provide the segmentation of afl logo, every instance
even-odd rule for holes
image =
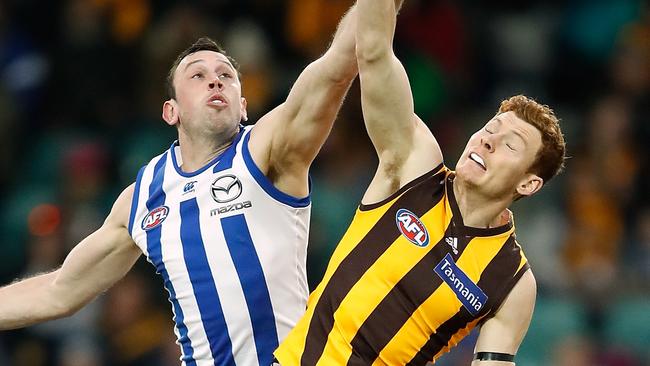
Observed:
[[[161,206],[152,210],[147,214],[143,220],[141,225],[142,229],[146,231],[154,228],[160,225],[166,218],[168,216],[169,210],[167,206]]]
[[[240,181],[236,176],[232,175],[225,175],[218,178],[212,183],[211,188],[211,193],[214,200],[219,203],[226,203],[232,201],[236,199],[241,195],[242,191],[242,185]]]
[[[429,236],[426,228],[417,216],[408,210],[404,209],[399,209],[396,215],[396,223],[398,228],[402,235],[408,239],[412,243],[419,247],[426,247],[429,242]]]

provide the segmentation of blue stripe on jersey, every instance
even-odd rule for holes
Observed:
[[[242,155],[246,166],[253,177],[263,190],[270,196],[278,201],[294,207],[307,207],[310,203],[310,195],[302,198],[297,198],[283,192],[278,189],[274,186],[257,166],[251,157],[248,145],[251,133],[249,131],[244,138],[242,149]]]
[[[278,346],[277,332],[274,314],[264,274],[249,231],[244,215],[241,214],[221,219],[221,223],[226,241],[243,289],[252,324],[259,365],[269,365],[273,358],[272,353]]]
[[[128,228],[129,233],[133,236],[133,223],[137,209],[139,198],[141,181],[143,173],[146,167],[146,164],[138,172],[135,184],[131,205],[129,221]]]
[[[163,278],[164,284],[170,296],[169,299],[173,306],[175,315],[174,319],[179,333],[179,342],[182,346],[183,354],[182,360],[185,361],[187,366],[195,366],[196,362],[193,357],[193,349],[189,341],[187,326],[183,323],[184,315],[176,297],[174,288],[163,262],[162,256],[161,241],[160,242],[162,225],[160,225],[150,230],[146,231],[147,237],[147,249],[151,263],[155,266],[157,271]],[[164,173],[166,162],[167,153],[165,153],[156,164],[154,170],[153,179],[149,187],[149,198],[146,204],[149,211],[164,204],[166,196],[162,186],[164,178]]]
[[[199,218],[199,209],[196,199],[191,199],[180,203],[181,227],[181,240],[186,264],[205,330],[210,346],[215,365],[235,365],[231,343],[219,297],[210,267],[201,234]]]

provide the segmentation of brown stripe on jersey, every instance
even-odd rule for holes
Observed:
[[[452,225],[450,224],[441,240],[397,283],[367,318],[358,330],[351,342],[353,348],[351,357],[348,361],[348,366],[357,363],[360,359],[368,364],[372,364],[382,350],[402,327],[413,314],[439,287],[444,282],[433,270],[438,263],[450,252],[450,246],[444,243],[445,238],[451,236]],[[456,262],[472,237],[463,236],[458,238],[459,255],[451,254]],[[414,294],[409,298],[406,294]]]
[[[398,210],[406,207],[419,218],[437,204],[444,197],[445,185],[439,182],[444,179],[444,171],[439,174],[430,177],[398,198],[394,203],[375,224],[359,243],[340,263],[326,285],[315,307],[306,338],[305,348],[301,357],[301,365],[315,365],[323,353],[328,337],[334,323],[334,314],[345,297],[362,276],[401,234],[395,223],[395,217]]]
[[[407,365],[414,366],[425,365],[433,359],[451,340],[452,336],[464,328],[474,319],[482,316],[491,311],[498,309],[500,302],[496,303],[495,299],[489,298],[487,303],[478,315],[474,318],[462,305],[459,312],[438,327],[436,333],[432,334],[427,342]],[[511,280],[520,263],[521,259],[519,249],[515,244],[514,236],[511,235],[496,255],[483,271],[480,279],[477,284],[486,294],[491,294],[499,290],[504,283],[504,278]]]
[[[361,203],[358,208],[362,211],[366,211],[374,209],[382,206],[394,199],[412,187],[428,179],[432,176],[442,173],[439,171],[444,167],[443,162],[433,169],[417,178],[408,183],[397,191],[386,198],[378,202],[370,204],[365,204]],[[440,176],[441,181],[444,185],[444,176]]]
[[[494,304],[497,304],[497,306],[491,306],[491,310],[489,314],[481,320],[480,324],[481,324],[493,317],[498,308],[502,303],[508,295],[512,289],[523,275],[530,267],[528,263],[525,263],[517,272],[513,277],[511,281],[507,282],[496,296],[494,296]],[[518,250],[518,246],[516,249]]]
[[[500,260],[504,263],[508,262],[508,266],[501,265],[496,267],[488,275],[496,279],[499,278],[502,280],[493,284],[494,288],[493,293],[487,304],[490,310],[486,317],[482,319],[482,323],[493,316],[507,296],[523,274],[529,267],[527,262],[518,272],[517,269],[521,262],[521,249],[517,243],[514,235],[511,235],[500,251],[504,253],[501,260],[497,255],[494,260]]]

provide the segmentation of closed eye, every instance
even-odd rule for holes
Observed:
[[[500,124],[500,122],[494,120],[489,122],[484,126],[484,129],[487,133],[492,134],[498,132]]]

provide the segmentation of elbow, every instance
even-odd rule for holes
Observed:
[[[46,320],[52,320],[61,318],[68,317],[76,313],[83,305],[73,303],[69,297],[64,295],[60,296],[53,295],[49,303],[50,310]]]
[[[68,317],[74,314],[82,308],[88,301],[84,301],[83,296],[77,293],[71,288],[58,286],[55,282],[47,291],[47,300],[46,302],[49,309],[46,316],[48,320]]]
[[[85,304],[86,303],[80,303],[64,302],[59,308],[58,318],[59,317],[68,317],[73,315],[79,311]]]
[[[69,317],[75,314],[79,311],[90,302],[93,300],[82,301],[78,299],[73,299],[72,296],[63,296],[59,298],[52,301],[52,310],[49,315],[47,320],[52,320]]]
[[[315,75],[330,86],[347,90],[358,73],[358,69],[356,59],[352,56],[345,57],[345,56],[328,53],[322,58],[307,66],[305,72]]]
[[[375,63],[382,60],[387,59],[392,55],[392,44],[386,39],[376,34],[368,34],[366,35],[358,35],[357,39],[356,56],[360,68],[365,65]]]
[[[341,62],[341,67],[338,72],[332,73],[329,78],[332,84],[341,88],[347,90],[355,78],[358,74],[358,68],[357,64],[356,59],[352,58],[347,62]]]

